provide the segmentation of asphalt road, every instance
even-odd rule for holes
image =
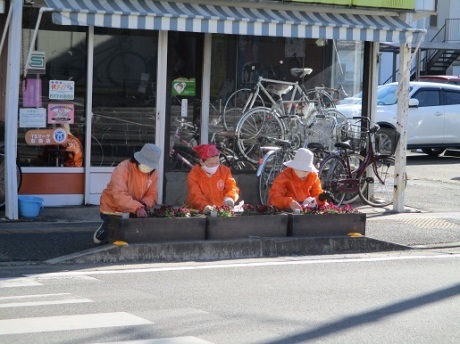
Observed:
[[[458,343],[460,339],[460,253],[441,253],[432,251],[395,253],[247,260],[200,263],[160,264],[90,268],[86,266],[33,266],[11,267],[2,270],[0,282],[0,341],[6,343],[107,343],[139,341],[134,343],[177,344],[233,343],[270,344],[295,343]]]

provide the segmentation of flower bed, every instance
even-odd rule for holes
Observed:
[[[191,216],[190,210],[186,208],[175,208],[168,206],[163,206],[154,209],[148,213],[149,218],[131,218],[125,219],[116,216],[110,217],[108,238],[110,242],[119,241],[124,241],[130,243],[148,243],[172,241],[182,241],[205,240],[206,228],[206,217],[202,215],[196,216]]]
[[[328,205],[317,209],[312,209],[304,208],[299,215],[289,214],[289,227],[288,232],[290,236],[297,237],[313,237],[351,235],[365,235],[366,218],[366,214],[360,213],[348,205],[342,207],[338,207],[334,205]]]
[[[236,239],[256,237],[287,237],[288,219],[287,214],[279,213],[273,207],[259,206],[252,206],[247,204],[242,207],[242,212],[235,213],[229,208],[225,206],[220,207],[216,207],[216,217],[212,216],[208,218],[207,234],[206,238],[212,240],[219,240]]]

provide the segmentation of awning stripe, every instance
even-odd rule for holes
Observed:
[[[62,25],[96,26],[114,28],[133,29],[182,31],[227,34],[305,38],[313,38],[405,43],[412,40],[413,36],[426,31],[411,27],[397,17],[372,15],[335,13],[327,13],[270,9],[268,2],[263,8],[243,7],[244,3],[240,2],[240,7],[165,1],[137,0],[90,1],[85,0],[45,0],[48,6],[57,10],[53,14],[53,22]]]

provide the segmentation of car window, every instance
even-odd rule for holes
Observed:
[[[445,90],[444,91],[444,105],[453,105],[460,104],[460,93],[459,91]]]
[[[440,94],[439,90],[420,90],[414,94],[412,98],[416,98],[419,102],[419,107],[439,106],[440,104]]]
[[[377,104],[380,105],[391,105],[396,104],[397,100],[396,91],[397,93],[398,86],[396,85],[384,85],[377,90]]]

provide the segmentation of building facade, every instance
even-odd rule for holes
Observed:
[[[0,1],[5,6],[0,18],[7,33],[1,56],[2,111],[0,118],[5,133],[7,161],[17,160],[22,168],[22,184],[18,194],[37,195],[45,199],[45,206],[98,204],[100,195],[114,167],[148,142],[155,143],[164,150],[159,189],[162,203],[181,204],[184,196],[184,179],[187,169],[174,150],[201,142],[215,142],[242,161],[234,142],[234,123],[225,123],[223,117],[230,118],[228,100],[237,90],[250,89],[259,76],[295,81],[289,71],[291,67],[312,68],[313,72],[303,80],[310,89],[316,86],[343,87],[349,95],[375,85],[378,43],[416,44],[423,35],[423,30],[413,28],[404,21],[405,17],[415,11],[414,1],[262,1],[257,2],[199,1],[135,1],[119,0],[111,2],[46,0],[25,2],[24,6],[16,1]],[[16,196],[10,173],[6,178],[7,216],[15,218],[17,214]],[[242,168],[234,165],[235,174],[255,175],[248,164]],[[72,150],[80,150],[81,155],[77,162]],[[22,23],[19,30],[14,28],[19,17]]]

